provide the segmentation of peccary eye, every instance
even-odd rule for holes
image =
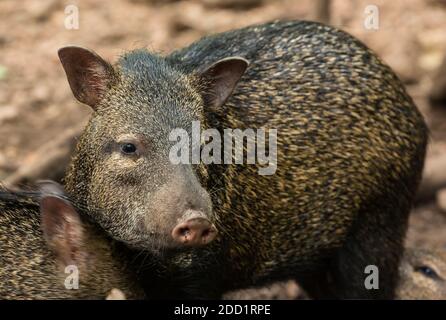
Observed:
[[[121,145],[121,151],[125,154],[134,154],[137,150],[136,146],[134,144],[130,143],[125,143]]]
[[[435,271],[431,268],[427,266],[420,266],[415,268],[415,271],[421,273],[427,277],[435,279],[438,279],[439,277]]]

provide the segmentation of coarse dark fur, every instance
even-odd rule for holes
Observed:
[[[77,265],[79,273],[79,289],[66,289],[65,280],[72,272],[65,273],[65,267],[44,237],[39,204],[42,194],[36,191],[14,191],[0,190],[0,299],[105,299],[112,288],[118,288],[129,298],[144,298],[143,293],[136,280],[125,255],[126,250],[119,244],[112,240],[94,224],[83,218],[83,241],[77,252],[82,252],[86,261]]]
[[[80,140],[66,180],[67,191],[94,212],[94,217],[112,236],[129,244],[156,253],[160,262],[159,273],[165,273],[165,283],[173,282],[165,297],[218,297],[225,291],[279,279],[296,278],[313,297],[364,298],[393,298],[409,213],[422,171],[427,140],[427,131],[424,120],[398,78],[380,59],[360,42],[344,32],[316,23],[302,21],[269,23],[210,36],[163,58],[143,49],[130,52],[121,57],[113,69],[110,83]],[[174,168],[169,161],[169,132],[177,126],[189,130],[192,120],[200,120],[205,128],[278,129],[278,167],[275,175],[259,176],[257,165],[202,165],[193,167],[199,180],[212,199],[212,218],[220,233],[215,241],[203,248],[162,250],[163,234],[157,233],[162,202],[152,200],[156,191],[175,180]],[[241,56],[251,63],[224,107],[217,109],[207,106],[205,98],[207,82],[200,78],[200,73],[218,60],[232,56]],[[112,144],[127,134],[138,137],[146,147],[144,155],[136,159],[118,156]],[[379,290],[368,290],[364,288],[365,266],[378,265],[380,278]]]

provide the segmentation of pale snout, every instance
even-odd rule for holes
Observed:
[[[187,218],[176,225],[173,229],[171,234],[173,239],[176,243],[188,246],[198,246],[205,245],[213,241],[217,234],[217,230],[215,226],[208,220],[202,212],[193,210],[189,210],[185,215]]]

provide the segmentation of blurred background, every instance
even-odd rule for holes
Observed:
[[[409,246],[446,248],[446,0],[432,0],[357,1],[349,0],[193,0],[189,1],[135,0],[102,1],[92,0],[74,1],[52,0],[0,0],[0,180],[6,185],[20,185],[41,178],[60,179],[77,136],[89,115],[89,108],[76,102],[72,95],[57,56],[57,49],[70,43],[91,48],[112,62],[126,50],[143,47],[162,53],[168,53],[208,34],[278,19],[295,19],[318,20],[345,30],[360,39],[381,56],[398,74],[425,117],[431,131],[430,144],[424,178],[411,219],[407,242]],[[374,8],[379,10],[373,21],[377,28],[368,28],[364,25]],[[77,16],[78,26],[72,18]]]

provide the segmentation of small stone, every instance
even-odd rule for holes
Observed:
[[[5,79],[7,75],[7,71],[8,71],[6,67],[2,65],[0,65],[0,80],[1,80]]]
[[[15,118],[18,114],[17,108],[16,108],[13,106],[0,106],[0,123],[4,121],[9,120]]]
[[[439,190],[436,195],[436,199],[437,205],[441,211],[445,212],[446,214],[446,188]]]

